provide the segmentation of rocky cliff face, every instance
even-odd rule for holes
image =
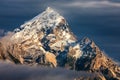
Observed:
[[[81,42],[85,44],[83,45],[87,44],[86,46],[82,48],[82,50],[83,54],[81,58],[77,59],[76,64],[76,68],[74,68],[78,71],[80,71],[83,70],[81,71],[95,72],[101,73],[107,80],[119,80],[120,78],[120,68],[117,63],[112,60],[112,59],[105,55],[105,53],[98,48],[93,41],[87,38],[84,38]]]
[[[20,49],[19,51],[19,55],[20,55],[22,59],[22,63],[35,63],[40,64],[47,63],[51,62],[50,63],[51,64],[55,67],[58,65],[56,59],[56,57],[66,51],[66,49],[65,48],[76,41],[76,39],[72,32],[69,30],[68,25],[65,19],[52,9],[50,8],[46,8],[48,9],[41,14],[37,16],[31,20],[21,26],[20,29],[16,29],[15,31],[16,33],[12,36],[11,40],[14,41],[13,46],[15,46],[16,50]],[[50,58],[51,55],[53,57],[50,59],[44,59],[46,58]],[[68,52],[64,53],[62,54],[64,55],[68,54],[66,53]],[[17,52],[13,53],[11,53],[15,55],[16,53]],[[20,56],[14,56],[17,58]],[[51,59],[55,59],[53,60],[51,61]]]
[[[77,39],[74,34],[73,34],[69,28],[69,26],[65,19],[58,13],[52,9],[51,8],[47,8],[46,11],[45,11],[37,16],[31,20],[20,26],[20,28],[14,30],[15,33],[9,39],[10,41],[8,45],[4,45],[3,41],[1,39],[0,44],[0,59],[9,61],[17,64],[36,65],[42,66],[59,67],[63,67],[67,69],[75,70],[80,71],[85,71],[93,73],[97,73],[98,75],[102,76],[101,79],[104,80],[106,79],[113,80],[113,79],[118,80],[120,79],[120,68],[117,63],[116,63],[113,61],[108,57],[97,47],[93,41],[86,37],[81,40],[77,40]]]

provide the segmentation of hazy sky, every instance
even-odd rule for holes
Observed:
[[[13,29],[18,27],[26,21],[27,21],[39,14],[49,6],[50,7],[51,7],[57,11],[66,18],[66,19],[69,24],[71,29],[75,34],[80,39],[85,36],[87,36],[95,41],[95,43],[111,57],[115,59],[120,61],[120,20],[120,0],[67,0],[69,1],[61,0],[0,0],[0,35],[1,35],[5,32],[3,31],[8,31],[13,30]]]

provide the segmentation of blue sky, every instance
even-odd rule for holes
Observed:
[[[80,39],[85,36],[87,36],[95,41],[95,43],[111,57],[115,59],[120,61],[119,57],[120,57],[120,16],[120,0],[67,0],[69,1],[61,0],[0,0],[0,35],[6,31],[11,31],[16,28],[18,27],[26,21],[30,20],[31,19],[45,10],[48,6],[53,8],[54,9],[66,18],[67,21],[70,26],[71,29],[74,33]]]

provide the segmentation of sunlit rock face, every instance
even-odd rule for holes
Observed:
[[[114,79],[119,80],[120,78],[120,68],[117,63],[116,63],[104,54],[94,42],[94,41],[86,37],[80,40],[77,39],[70,29],[68,24],[64,17],[62,16],[51,8],[49,6],[44,12],[35,17],[31,20],[27,22],[20,26],[20,28],[15,29],[12,35],[7,38],[2,38],[0,41],[0,59],[3,60],[17,64],[22,64],[34,66],[38,66],[57,67],[61,67],[72,70],[81,71],[86,71],[92,73],[96,73],[100,76],[102,80],[109,79]],[[78,80],[81,80],[85,77],[80,77],[82,78],[78,78]],[[7,41],[4,40],[7,39]]]
[[[76,42],[76,38],[70,30],[66,21],[61,15],[52,9],[48,7],[45,11],[37,16],[31,20],[22,25],[21,26],[20,28],[16,29],[15,28],[15,33],[11,38],[12,41],[14,41],[12,46],[13,46],[16,51],[15,53],[11,52],[14,57],[18,59],[19,57],[21,60],[20,59],[20,63],[25,64],[35,64],[33,63],[40,65],[38,64],[43,64],[44,66],[44,63],[47,64],[53,65],[55,67],[60,64],[59,63],[55,58],[62,54],[63,56],[67,54],[68,51],[67,51],[66,47],[70,47],[68,46]],[[19,56],[15,54],[18,50]],[[53,61],[49,61],[52,59],[53,59]],[[51,55],[53,57],[51,58],[50,58]],[[49,55],[49,57],[48,57],[47,55]],[[63,53],[64,52],[66,53]]]
[[[107,80],[119,80],[120,78],[120,66],[110,58],[107,56],[106,55],[104,52],[99,49],[99,47],[97,47],[93,41],[88,38],[83,38],[80,43],[82,51],[83,52],[82,57],[81,56],[78,60],[77,58],[75,69],[78,71],[82,71],[95,72],[101,73]],[[84,47],[83,45],[84,43]]]

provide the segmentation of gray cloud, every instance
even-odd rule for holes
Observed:
[[[3,34],[4,33],[4,29],[0,29],[0,34]]]
[[[84,72],[79,72],[68,70],[67,70],[60,68],[53,68],[55,69],[46,67],[40,67],[36,66],[32,67],[23,65],[18,65],[7,63],[8,64],[1,62],[0,63],[0,80],[74,80],[74,79],[82,76],[83,77],[93,77],[97,76],[95,74],[91,74]]]
[[[4,34],[5,33],[4,29],[0,29],[0,39]]]

